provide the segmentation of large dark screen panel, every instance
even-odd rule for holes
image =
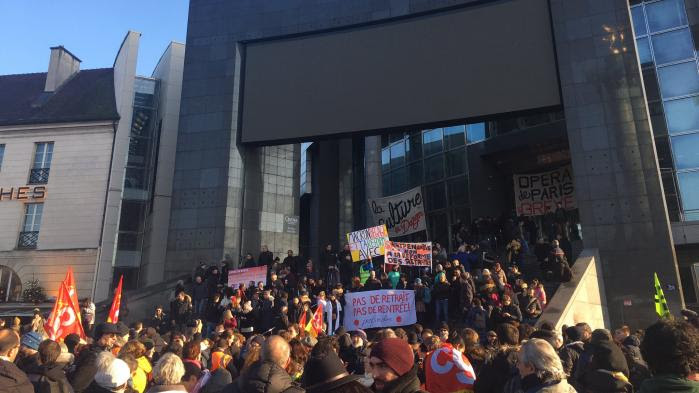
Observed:
[[[430,123],[557,105],[560,101],[547,0],[514,0],[499,2],[369,26],[292,38],[249,43],[246,47],[242,115],[242,142],[270,143],[287,139],[312,137]]]

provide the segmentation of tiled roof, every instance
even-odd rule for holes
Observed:
[[[9,75],[0,75],[0,125],[17,125],[114,120],[119,118],[115,102],[113,69],[109,68],[99,69],[81,70],[53,93],[45,93],[44,89],[47,73],[40,73]]]

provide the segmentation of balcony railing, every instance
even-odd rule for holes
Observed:
[[[47,184],[49,176],[50,168],[34,168],[30,170],[30,174],[28,184]]]
[[[35,249],[37,246],[39,231],[27,231],[25,232],[20,232],[18,243],[18,249]]]

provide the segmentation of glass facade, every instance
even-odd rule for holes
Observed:
[[[699,219],[699,204],[695,195],[699,189],[698,173],[699,169],[699,127],[699,73],[697,69],[697,58],[683,0],[660,0],[658,1],[634,1],[631,10],[632,20],[655,139],[656,148],[671,221],[691,221]]]
[[[467,144],[483,141],[486,136],[486,127],[484,123],[460,125],[387,135],[382,136],[382,180],[384,196],[395,195],[422,184],[430,239],[446,245],[449,244],[449,224],[459,219],[465,222],[470,220],[467,165]]]
[[[124,181],[124,188],[121,205],[116,257],[115,262],[115,267],[136,268],[140,267],[144,239],[145,223],[152,206],[152,198],[159,140],[160,126],[157,115],[157,103],[158,81],[150,78],[136,77],[134,87],[134,103]]]

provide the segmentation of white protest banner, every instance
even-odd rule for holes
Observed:
[[[381,327],[387,327],[408,325],[416,323],[415,300],[413,290],[374,290],[376,291],[356,292],[350,292],[345,294],[345,298],[346,304],[345,308],[344,325],[348,331],[354,330]]]
[[[573,175],[571,165],[564,166],[552,171],[532,174],[514,174],[515,199],[517,215],[534,216],[546,214],[547,212],[555,211],[557,207],[557,203],[560,203],[564,209],[572,209],[577,206],[574,195],[575,191]]]
[[[401,236],[421,231],[426,229],[426,217],[424,211],[424,201],[420,187],[417,187],[403,193],[391,196],[369,200],[375,223],[381,225],[385,224],[388,230],[389,236]]]
[[[347,234],[347,238],[350,248],[352,259],[352,261],[356,262],[369,259],[373,257],[384,255],[384,241],[388,240],[388,233],[385,225],[380,225],[353,232]]]
[[[423,266],[432,267],[432,243],[428,242],[420,243],[407,243],[401,242],[385,241],[384,243],[385,257],[385,264],[411,266]]]
[[[260,267],[246,268],[228,271],[228,286],[231,287],[236,288],[242,283],[247,288],[250,282],[253,280],[256,286],[259,281],[262,281],[266,286],[267,272],[267,266],[258,266]]]

